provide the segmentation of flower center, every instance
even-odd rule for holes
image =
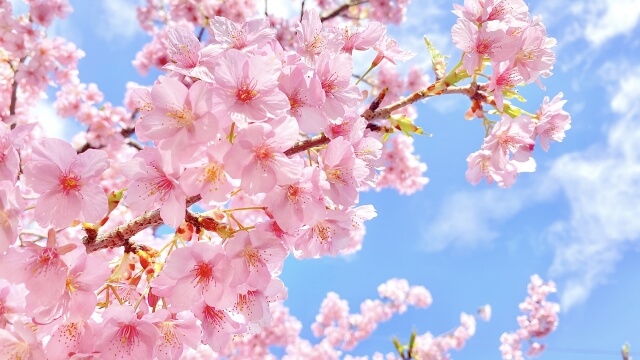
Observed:
[[[193,267],[195,268],[191,271],[195,274],[195,280],[197,280],[198,284],[204,283],[208,284],[213,278],[213,268],[211,264],[205,263],[200,263]]]
[[[258,96],[258,92],[255,90],[255,86],[243,83],[237,90],[236,93],[236,99],[241,102],[245,103],[249,102],[253,100]]]
[[[65,196],[66,195],[73,191],[80,191],[80,177],[69,173],[65,173],[59,178],[59,182],[63,192]]]

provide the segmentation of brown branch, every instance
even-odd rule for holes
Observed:
[[[107,248],[114,248],[122,246],[129,243],[129,239],[139,232],[150,227],[163,224],[160,214],[160,209],[156,209],[140,216],[126,223],[121,225],[105,234],[101,235],[96,238],[95,236],[84,236],[83,241],[88,253]],[[326,135],[322,134],[298,143],[284,152],[285,155],[290,156],[308,149],[329,143],[330,139]],[[186,206],[187,208],[201,200],[201,196],[197,195],[187,199]],[[191,214],[187,211],[185,216],[188,220]]]
[[[352,3],[348,2],[351,0],[347,0],[347,2],[341,5],[337,8],[332,11],[327,15],[321,17],[321,22],[323,22],[331,19],[338,16],[350,7],[360,5],[369,1],[370,0],[364,0],[356,1]]]
[[[372,121],[378,119],[386,119],[395,111],[421,100],[438,95],[449,94],[463,94],[468,96],[471,98],[476,96],[477,89],[468,85],[460,87],[451,87],[440,81],[438,81],[427,88],[413,93],[407,97],[396,102],[374,111],[370,109],[365,110],[361,116],[365,118],[368,121]]]
[[[306,0],[302,0],[300,15],[300,21],[302,22],[303,17],[304,13],[305,3]]]
[[[129,243],[129,239],[141,231],[152,226],[163,224],[160,214],[160,209],[156,209],[146,213],[126,223],[119,226],[105,234],[98,236],[96,240],[92,241],[86,236],[82,239],[88,253],[107,248],[114,248],[122,246]],[[186,203],[187,207],[201,200],[201,196],[197,195],[188,199]]]
[[[160,214],[160,209],[155,209],[136,218],[131,221],[121,225],[107,233],[96,237],[84,236],[83,241],[88,253],[102,249],[119,247],[125,245],[130,246],[129,239],[139,232],[149,227],[163,224]],[[406,98],[379,109],[377,108],[387,92],[382,92],[378,97],[362,115],[368,121],[379,119],[388,118],[392,112],[415,102],[435,95],[459,93],[471,97],[476,96],[478,89],[469,85],[462,87],[451,87],[442,81],[438,81],[427,88],[416,92]],[[328,144],[331,140],[324,133],[300,142],[283,152],[287,157],[312,148]],[[187,199],[186,205],[187,208],[201,200],[201,196],[197,195]],[[385,128],[373,123],[368,123],[367,128],[372,131],[386,131]],[[191,220],[192,215],[187,210],[185,217]]]

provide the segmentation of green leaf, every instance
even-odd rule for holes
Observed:
[[[398,353],[402,358],[404,355],[404,347],[397,338],[394,337],[392,340],[394,346],[398,352]]]
[[[437,78],[441,78],[445,76],[447,64],[446,59],[450,56],[445,56],[435,47],[431,41],[425,36],[424,41],[430,54],[432,62],[432,68]]]
[[[414,134],[420,134],[418,135],[424,134],[424,131],[419,127],[414,124],[412,119],[404,115],[401,115],[398,117],[391,116],[390,119],[391,125],[395,128],[403,132],[406,136],[411,136]]]

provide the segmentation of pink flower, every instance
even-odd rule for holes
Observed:
[[[301,173],[302,164],[298,160],[288,158],[283,152],[294,144],[298,134],[297,126],[291,117],[284,116],[279,124],[275,124],[273,129],[271,125],[264,123],[256,123],[238,131],[233,147],[224,157],[225,168],[232,177],[241,179],[241,187],[249,194],[272,191],[277,184],[288,184],[298,179]]]
[[[190,309],[198,300],[203,299],[209,304],[217,307],[224,308],[232,305],[236,294],[234,289],[230,288],[230,282],[233,275],[229,260],[223,251],[221,246],[203,242],[196,242],[191,246],[180,248],[172,252],[159,276],[151,282],[154,294],[167,297],[170,301],[173,311],[180,311]]]
[[[321,167],[325,174],[330,186],[328,190],[324,191],[325,195],[335,203],[340,205],[349,206],[354,204],[358,197],[358,188],[362,180],[368,175],[369,171],[363,161],[355,157],[354,150],[350,142],[341,137],[332,140],[322,154],[321,161]]]
[[[400,49],[398,45],[397,41],[391,38],[384,34],[374,47],[374,49],[378,52],[372,63],[373,67],[377,65],[384,59],[386,59],[392,63],[396,65],[396,61],[406,61],[412,58],[416,54],[412,52]]]
[[[56,247],[55,231],[50,228],[46,248],[28,242],[26,247],[19,248],[11,247],[4,254],[0,255],[0,276],[13,283],[24,283],[29,292],[26,297],[27,308],[36,308],[40,306],[50,306],[61,296],[65,288],[68,267],[60,256],[74,249],[77,245],[71,244]]]
[[[104,258],[97,254],[93,253],[88,255],[83,251],[77,251],[67,255],[67,260],[70,265],[66,279],[64,290],[57,299],[52,299],[48,304],[39,306],[34,308],[33,303],[27,303],[27,311],[32,314],[39,323],[48,323],[54,320],[62,317],[66,321],[72,321],[85,320],[89,319],[95,310],[95,305],[97,302],[95,291],[106,282],[110,274],[107,262]]]
[[[73,220],[78,219],[85,222],[98,223],[107,213],[107,198],[103,189],[96,183],[99,176],[109,167],[105,151],[90,149],[78,155],[69,143],[58,139],[45,139],[33,147],[32,160],[26,164],[24,171],[27,185],[40,195],[37,201],[34,217],[39,224],[44,227],[51,225],[58,227],[65,227],[70,225]]]
[[[201,43],[191,30],[183,27],[167,28],[167,38],[165,42],[170,60],[163,68],[172,70],[181,74],[192,77],[208,81],[213,81],[213,76],[206,66],[207,60],[207,54],[201,51]]]
[[[241,232],[236,234],[233,239],[227,242],[224,250],[230,260],[230,266],[233,270],[233,278],[230,284],[240,286],[244,290],[264,290],[269,283],[271,276],[270,270],[280,268],[288,252],[282,243],[268,233],[264,233],[259,230],[254,230],[250,232]]]
[[[186,208],[186,196],[178,184],[179,170],[179,165],[169,159],[165,158],[157,148],[146,148],[136,154],[132,160],[123,165],[121,170],[125,176],[132,180],[127,190],[123,200],[132,210],[141,212],[149,209],[157,202],[161,203],[160,211],[162,219],[169,225],[176,228],[183,222]]]
[[[103,321],[100,331],[96,332],[98,338],[95,349],[101,353],[101,357],[105,360],[138,359],[151,359],[155,357],[155,353],[156,343],[159,339],[160,333],[154,325],[143,319],[138,319],[131,306],[123,305],[111,305],[106,309],[102,315]]]
[[[244,115],[251,121],[265,121],[269,115],[275,115],[289,109],[289,103],[287,97],[278,88],[278,80],[281,70],[281,63],[274,58],[254,56],[250,57],[241,51],[230,49],[223,54],[218,61],[215,70],[215,81],[216,85],[213,90],[214,100],[213,106],[215,110],[221,110],[230,114],[236,113]],[[219,113],[218,117],[223,117],[228,115]]]
[[[551,69],[556,60],[556,56],[550,49],[556,45],[556,39],[546,37],[546,30],[541,23],[529,25],[523,30],[519,47],[514,59],[513,66],[517,68],[526,83],[530,83],[536,80],[541,73],[545,73]]]
[[[520,162],[526,162],[530,157],[535,143],[532,137],[534,130],[534,124],[530,117],[523,115],[513,118],[508,115],[503,115],[500,121],[494,125],[489,136],[484,141],[482,149],[491,151],[496,157],[506,157],[509,153],[513,154],[513,160]]]
[[[298,34],[298,38],[300,43],[298,51],[299,54],[308,58],[312,61],[319,55],[323,53],[334,53],[344,45],[342,39],[337,38],[323,29],[322,23],[319,15],[315,9],[306,9],[302,17],[302,21],[296,25],[296,30]]]
[[[189,164],[180,177],[180,183],[185,193],[189,196],[200,194],[205,202],[210,203],[224,203],[229,199],[229,195],[234,188],[234,184],[237,185],[237,181],[231,178],[225,171],[225,165],[223,161],[224,156],[232,146],[228,141],[220,141],[214,144],[210,144],[202,148],[193,155],[194,162]]]
[[[463,67],[469,74],[473,74],[480,66],[485,56],[490,58],[494,62],[499,62],[510,60],[515,54],[519,42],[518,38],[507,35],[505,26],[497,21],[487,22],[479,30],[477,25],[466,19],[462,18],[457,20],[451,31],[454,44],[459,49],[465,52],[463,60]]]
[[[500,63],[494,63],[491,77],[486,90],[493,91],[497,109],[503,112],[503,91],[507,91],[524,81],[517,68],[510,66],[509,62],[502,62]]]
[[[12,131],[4,122],[0,121],[0,181],[9,181],[12,185],[16,182],[20,168],[20,158],[17,150],[22,146],[23,139],[38,123],[34,123],[16,126]]]
[[[315,74],[320,79],[322,87],[325,93],[325,100],[324,104],[321,108],[330,119],[337,119],[345,114],[345,108],[354,108],[360,103],[361,99],[360,90],[350,82],[353,66],[352,60],[350,55],[343,53],[333,56],[327,52],[323,52],[318,57],[315,66]]]
[[[468,182],[476,186],[485,177],[489,185],[496,181],[500,187],[510,187],[515,181],[517,175],[517,171],[516,167],[505,159],[494,166],[496,156],[489,150],[480,150],[470,154],[467,158],[468,168],[465,175]]]
[[[94,346],[94,333],[96,324],[91,320],[87,321],[83,320],[79,320],[74,322],[65,322],[56,327],[45,347],[46,352],[49,360],[64,360],[69,359],[72,354],[83,353],[92,353]],[[94,305],[95,301],[91,304]]]
[[[264,202],[278,224],[284,231],[291,232],[295,231],[303,225],[307,225],[315,222],[324,216],[326,207],[322,193],[330,188],[325,173],[320,170],[316,167],[306,167],[303,171],[302,177],[299,181],[286,185],[278,186],[265,197]]]
[[[320,80],[314,76],[310,77],[304,75],[301,66],[295,66],[289,74],[283,73],[279,81],[279,89],[289,98],[290,109],[288,113],[296,118],[301,130],[307,133],[319,133],[327,124],[329,119],[317,108],[323,104],[325,95]]]
[[[348,246],[350,239],[351,217],[346,211],[332,210],[327,210],[327,217],[311,225],[305,230],[301,234],[294,244],[296,252],[296,256],[307,258],[318,257],[324,256],[329,254],[335,256],[342,250]]]
[[[0,181],[0,254],[7,250],[9,246],[14,244],[18,237],[18,229],[19,217],[23,212],[24,202],[17,189],[11,181]]]
[[[271,29],[266,19],[254,19],[246,22],[240,25],[224,17],[216,16],[209,22],[213,31],[214,43],[222,45],[225,49],[234,49],[248,51],[262,47],[275,38],[275,31]]]
[[[6,329],[0,328],[0,354],[7,359],[46,359],[48,358],[43,349],[41,344],[32,328],[22,322],[18,321],[13,324],[13,331]]]
[[[367,50],[380,41],[386,32],[386,28],[382,23],[374,21],[370,21],[367,26],[367,28],[363,30],[359,29],[354,32],[348,27],[336,30],[336,34],[340,31],[344,41],[344,44],[341,50],[351,55],[354,50],[363,51]]]
[[[569,113],[562,109],[567,100],[562,100],[563,96],[563,93],[559,93],[550,102],[548,97],[544,98],[543,103],[540,108],[536,113],[537,121],[535,125],[534,133],[539,137],[540,145],[544,151],[548,151],[550,141],[555,141],[562,142],[565,136],[565,132],[571,128],[571,117]]]
[[[171,314],[167,309],[159,309],[156,312],[144,315],[143,319],[155,325],[160,332],[161,337],[156,344],[156,352],[158,360],[175,360],[180,358],[183,353],[185,344],[193,349],[197,349],[199,343],[202,335],[200,326],[197,323],[195,318],[191,312],[183,312],[176,314]]]
[[[242,333],[246,330],[244,325],[233,320],[225,310],[221,310],[211,306],[207,305],[203,300],[194,305],[194,314],[202,323],[203,335],[202,342],[209,345],[215,352],[221,352],[230,343],[232,335]]]
[[[182,83],[172,78],[161,76],[151,90],[152,110],[141,116],[136,125],[136,133],[141,141],[152,141],[159,142],[158,146],[161,150],[184,149],[189,145],[205,143],[211,140],[218,131],[218,122],[211,111],[211,91],[206,82],[197,80],[189,89]]]

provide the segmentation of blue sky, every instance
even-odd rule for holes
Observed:
[[[487,302],[493,306],[493,317],[490,323],[479,323],[477,333],[460,353],[452,353],[455,360],[497,359],[500,333],[517,329],[518,303],[524,299],[529,276],[534,273],[557,281],[559,292],[555,298],[563,307],[558,330],[544,341],[549,347],[541,359],[616,359],[621,345],[628,340],[633,350],[640,348],[640,293],[637,280],[640,276],[640,74],[640,0],[542,0],[529,2],[532,13],[542,14],[550,36],[558,38],[557,61],[553,77],[544,80],[546,93],[533,85],[522,92],[529,102],[523,108],[535,111],[544,97],[563,92],[574,121],[563,144],[553,143],[548,154],[539,149],[534,154],[539,167],[536,173],[521,175],[513,188],[507,190],[481,185],[473,187],[465,181],[466,155],[479,149],[484,131],[479,123],[462,119],[469,101],[461,97],[435,98],[419,106],[419,125],[433,137],[419,137],[415,144],[421,159],[427,163],[430,182],[421,192],[407,198],[392,191],[362,194],[361,203],[374,203],[379,217],[369,222],[363,250],[352,257],[288,262],[282,277],[289,289],[288,305],[305,326],[304,335],[311,337],[309,328],[326,293],[333,290],[349,301],[355,311],[362,300],[376,296],[376,286],[392,277],[406,277],[412,284],[425,285],[431,292],[435,301],[429,310],[413,310],[381,326],[371,339],[357,348],[354,354],[361,355],[392,351],[390,339],[394,334],[406,340],[410,331],[442,333],[458,324],[460,311],[472,312]],[[70,1],[76,11],[64,22],[57,23],[50,32],[68,37],[88,54],[80,63],[81,81],[97,83],[108,101],[120,105],[127,80],[150,85],[152,77],[141,78],[131,66],[131,59],[148,37],[136,28],[134,12],[121,11],[133,7],[136,1],[116,0],[90,2]],[[453,2],[445,0],[413,0],[407,27],[392,30],[403,46],[418,53],[414,61],[428,68],[428,56],[420,40],[425,34],[444,52],[459,57],[450,40],[449,31],[456,18],[450,12]],[[59,136],[70,137],[76,129],[67,122],[60,126],[48,119]],[[46,102],[36,110],[42,120],[55,117]],[[280,5],[300,1],[270,0],[269,10],[287,13]]]

